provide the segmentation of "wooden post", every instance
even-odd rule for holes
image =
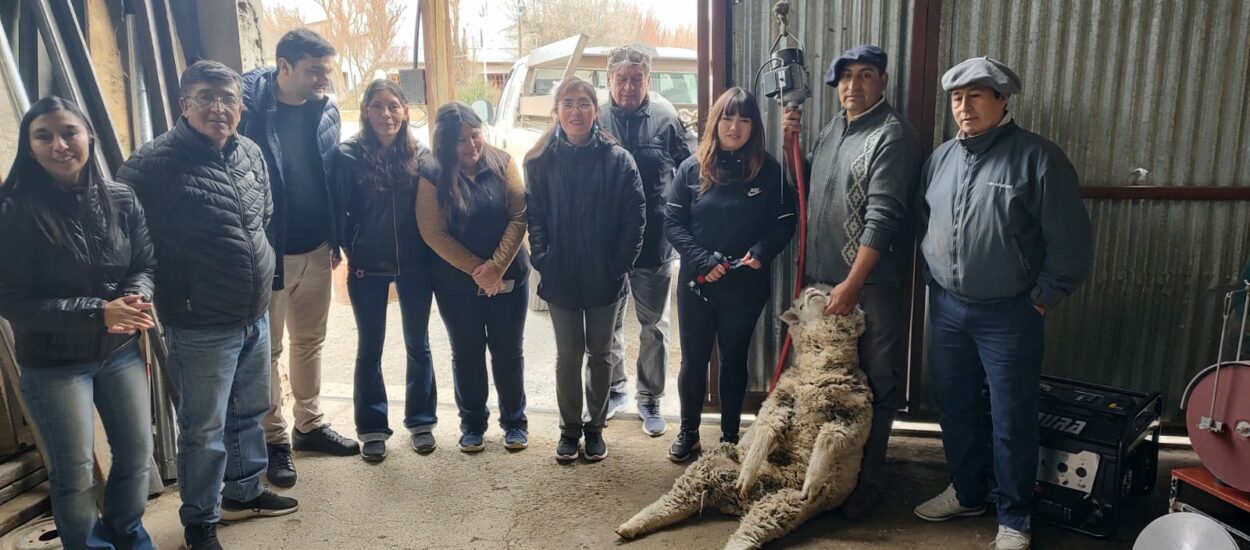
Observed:
[[[451,47],[450,8],[448,0],[422,0],[419,4],[421,25],[423,25],[423,47],[425,63],[425,77],[427,92],[427,106],[430,120],[433,120],[433,113],[438,107],[455,99],[456,95],[456,84],[453,80],[451,70]]]

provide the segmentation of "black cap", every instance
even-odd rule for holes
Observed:
[[[865,63],[876,67],[880,72],[884,73],[887,67],[888,57],[884,50],[874,45],[858,45],[844,52],[841,56],[834,60],[825,74],[825,84],[836,87],[843,69],[848,63]]]

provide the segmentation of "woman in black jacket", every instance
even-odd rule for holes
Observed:
[[[681,257],[677,299],[682,360],[678,381],[681,404],[681,429],[668,455],[676,462],[685,461],[700,448],[698,431],[707,382],[707,368],[715,341],[720,353],[721,442],[737,443],[741,410],[748,382],[747,362],[750,340],[761,312],[770,295],[769,262],[788,245],[794,231],[796,193],[785,183],[780,165],[765,150],[764,130],[756,98],[737,86],[726,91],[709,110],[709,124],[696,155],[683,162],[666,193],[666,235]]]
[[[523,243],[526,231],[525,188],[519,171],[509,154],[485,143],[481,118],[467,105],[455,101],[437,110],[433,143],[438,169],[432,179],[422,178],[418,192],[417,219],[423,238],[435,253],[434,268],[435,296],[451,343],[455,394],[461,420],[460,451],[481,452],[489,414],[486,351],[490,350],[493,378],[498,397],[499,419],[506,449],[519,450],[528,446],[524,382],[523,336],[528,302],[529,257]]]
[[[93,146],[94,136],[88,118],[74,104],[57,97],[47,97],[34,104],[20,122],[16,158],[0,190],[0,248],[6,257],[0,264],[0,314],[12,323],[22,375],[20,385],[33,422],[42,439],[48,466],[54,517],[64,548],[155,548],[141,521],[147,496],[149,463],[152,450],[150,399],[145,365],[137,341],[139,332],[155,326],[150,315],[155,259],[140,205],[129,187],[108,181],[98,172]],[[103,423],[114,454],[101,516],[97,514],[93,468],[93,404]]]
[[[428,335],[433,289],[430,251],[419,235],[415,213],[418,172],[431,162],[429,151],[415,140],[410,130],[407,101],[400,87],[387,79],[377,79],[366,88],[361,105],[362,124],[359,133],[339,146],[332,163],[333,180],[340,197],[344,247],[349,269],[347,288],[358,330],[354,385],[355,421],[363,459],[374,463],[386,457],[386,441],[392,433],[387,420],[387,396],[381,368],[390,285],[394,283],[401,309],[407,358],[404,425],[410,433],[413,449],[425,455],[436,448],[432,432],[436,422],[436,388]]]
[[[533,265],[541,274],[538,295],[548,302],[557,345],[557,398],[561,416],[561,435],[556,451],[557,459],[567,463],[578,458],[580,437],[585,436],[585,459],[599,461],[607,455],[602,433],[606,420],[610,379],[610,348],[616,312],[626,291],[626,278],[641,248],[645,219],[645,200],[639,174],[631,155],[598,127],[598,98],[592,84],[572,76],[556,89],[554,113],[557,121],[526,158],[527,214]],[[591,382],[584,388],[589,421],[583,422],[582,373],[585,356]]]

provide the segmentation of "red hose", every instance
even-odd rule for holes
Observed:
[[[805,265],[807,222],[807,214],[806,177],[804,168],[803,155],[798,134],[793,137],[789,153],[790,160],[797,188],[798,202],[798,232],[799,236],[797,266],[793,297],[797,298],[802,290]],[[787,330],[786,336],[769,387],[769,394],[775,388],[781,375],[784,371],[789,352],[792,346],[791,338]]]

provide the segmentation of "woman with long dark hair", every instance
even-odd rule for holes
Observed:
[[[721,442],[737,443],[741,411],[748,381],[747,363],[751,337],[770,292],[769,262],[789,244],[795,225],[795,190],[784,181],[780,164],[767,153],[759,106],[754,97],[736,86],[723,93],[710,109],[707,127],[697,153],[683,162],[666,193],[665,226],[667,237],[681,257],[677,300],[682,359],[678,380],[681,409],[681,429],[670,450],[670,460],[685,461],[700,448],[698,431],[707,384],[707,371],[714,343],[719,349],[720,364]]]
[[[154,254],[140,205],[131,188],[104,179],[95,162],[93,129],[87,116],[72,102],[51,96],[32,104],[19,125],[16,158],[0,188],[0,248],[6,257],[0,264],[0,314],[12,324],[21,376],[20,388],[42,442],[48,466],[54,519],[64,548],[155,548],[141,522],[148,491],[148,472],[152,449],[150,400],[145,363],[139,351],[138,333],[155,326],[148,314],[153,290]],[[98,411],[113,451],[102,513],[97,511],[93,458],[94,439],[93,408]]]
[[[432,146],[438,169],[432,179],[422,179],[418,190],[417,217],[422,236],[435,253],[434,270],[435,297],[451,342],[455,395],[461,420],[460,451],[481,452],[489,414],[486,404],[489,390],[485,354],[489,347],[505,448],[516,451],[528,447],[524,384],[523,334],[528,302],[529,257],[523,243],[526,231],[525,188],[519,171],[507,153],[485,143],[481,118],[464,103],[452,102],[437,110]]]
[[[349,269],[347,288],[358,330],[354,385],[355,421],[364,461],[378,462],[386,458],[386,441],[392,433],[387,418],[387,395],[381,369],[390,286],[393,282],[399,299],[407,359],[404,425],[410,433],[413,449],[425,455],[436,448],[432,431],[436,423],[436,390],[428,333],[433,287],[430,251],[421,238],[415,218],[416,186],[420,171],[431,163],[429,150],[417,142],[410,130],[407,100],[400,87],[388,79],[376,79],[366,88],[360,107],[362,122],[360,132],[339,146],[332,163],[333,181],[340,198],[344,249]]]
[[[585,436],[584,457],[591,462],[603,459],[608,454],[602,434],[606,419],[611,379],[611,344],[617,310],[627,291],[626,278],[641,249],[645,219],[645,199],[639,174],[632,156],[598,125],[598,99],[593,85],[573,76],[559,85],[554,95],[555,124],[527,155],[525,166],[528,219],[533,266],[541,273],[538,295],[548,302],[557,346],[557,397],[561,418],[561,435],[555,455],[560,462],[571,462],[578,457],[580,439]],[[582,377],[584,357],[591,381],[583,388]],[[584,390],[587,419],[582,420]]]

